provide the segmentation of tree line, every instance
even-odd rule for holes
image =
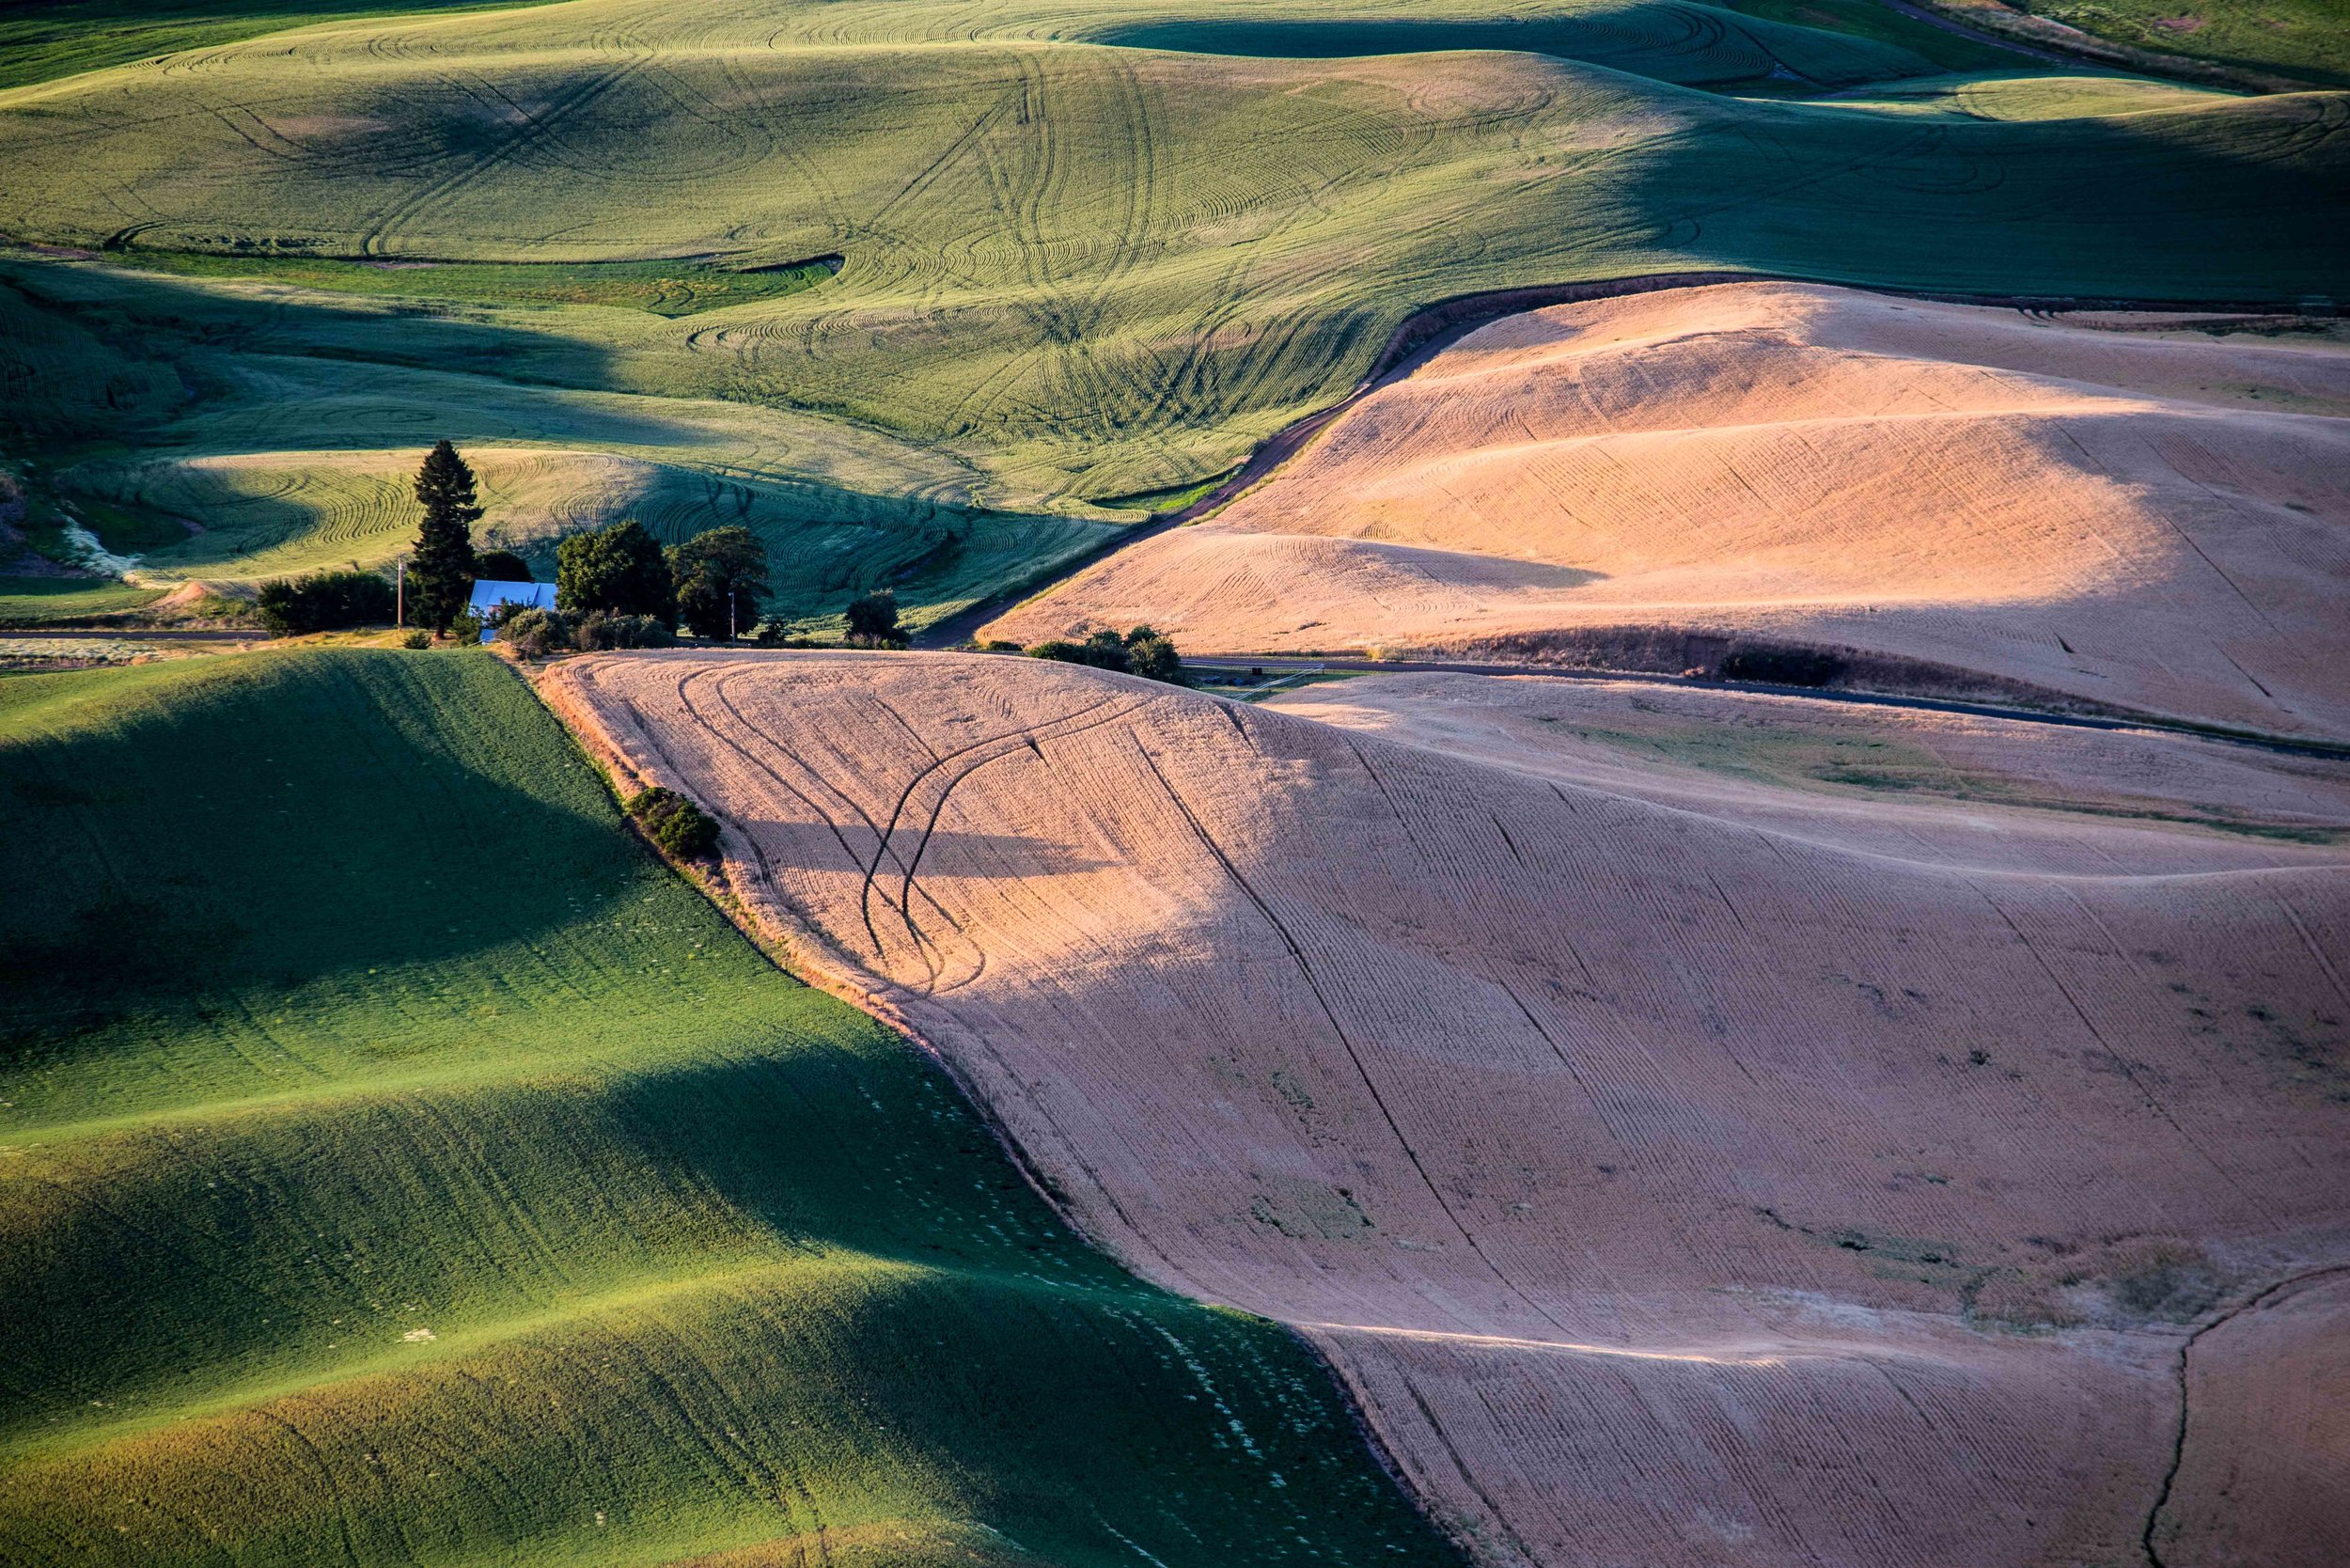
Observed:
[[[738,525],[711,529],[666,549],[638,522],[629,520],[561,540],[556,548],[556,603],[559,615],[570,619],[650,620],[670,635],[682,625],[696,635],[728,641],[758,625],[771,591],[766,549],[752,531]],[[412,487],[423,513],[403,576],[406,620],[435,635],[475,635],[471,600],[476,582],[533,581],[530,565],[510,551],[476,549],[471,529],[485,514],[474,472],[450,442],[443,439],[426,456]],[[378,575],[354,570],[263,584],[256,606],[267,628],[280,635],[394,620],[397,590]]]
[[[771,588],[766,549],[752,530],[736,525],[713,528],[666,548],[634,519],[565,537],[556,545],[556,608],[493,609],[491,624],[520,652],[535,657],[560,650],[667,646],[681,625],[697,636],[728,642],[756,630],[760,641],[814,646],[762,621]],[[483,629],[470,604],[477,582],[532,582],[529,564],[510,551],[475,548],[472,526],[485,516],[475,474],[449,440],[441,440],[425,458],[412,486],[423,514],[404,574],[405,607],[420,648],[434,635],[470,640]],[[272,633],[282,635],[385,622],[396,618],[395,589],[380,576],[354,570],[262,585],[257,608]],[[1173,642],[1145,624],[1121,635],[1104,630],[1083,641],[1050,640],[1023,651],[1005,643],[990,647],[1181,684],[1187,683]],[[846,644],[859,649],[902,649],[909,645],[893,589],[864,592],[846,606]]]

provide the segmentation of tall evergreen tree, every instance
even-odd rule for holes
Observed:
[[[407,592],[418,624],[443,634],[467,604],[476,567],[469,527],[484,514],[477,503],[476,477],[448,440],[441,440],[425,459],[415,483],[415,495],[425,510],[407,572]]]

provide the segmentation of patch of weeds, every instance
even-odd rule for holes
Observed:
[[[2217,1305],[2230,1281],[2227,1273],[2196,1244],[2180,1238],[2140,1235],[2113,1237],[2085,1247],[2043,1236],[2029,1239],[2046,1256],[2034,1263],[1992,1270],[1968,1288],[1962,1305],[1970,1322],[2009,1328],[2134,1327],[2152,1323],[2188,1324]]]

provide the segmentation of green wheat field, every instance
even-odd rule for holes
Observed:
[[[727,1552],[726,1562],[982,1563],[1449,1563],[1449,1552],[1371,1462],[1329,1374],[1282,1329],[1137,1283],[1061,1226],[947,1080],[892,1033],[780,973],[629,832],[600,777],[516,676],[489,653],[311,652],[0,679],[0,961],[8,1004],[0,1039],[0,1300],[13,1345],[0,1372],[0,1560],[12,1563],[650,1563]]]

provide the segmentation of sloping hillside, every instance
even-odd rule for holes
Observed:
[[[1556,306],[1487,325],[1358,402],[1290,465],[1214,517],[1116,556],[988,629],[1026,642],[1087,621],[1152,622],[1193,649],[1264,651],[1378,646],[1540,655],[1597,628],[1672,627],[1851,648],[1964,668],[2114,704],[2271,730],[2350,735],[2350,349],[2339,342],[2155,331],[2123,318],[2062,326],[1989,308],[1932,305],[1802,285],[1739,284]]]
[[[2239,1342],[2308,1346],[2339,1330],[2326,1272],[2348,1262],[2350,858],[2342,847],[2076,811],[1919,800],[1875,814],[1846,797],[1759,787],[1664,798],[1480,761],[1073,667],[978,656],[678,654],[577,660],[552,678],[565,710],[643,769],[724,812],[735,890],[834,978],[911,1022],[960,1063],[1090,1228],[1156,1279],[1301,1325],[1332,1354],[1422,1493],[1472,1521],[1492,1561],[1887,1568],[2140,1560],[2141,1540],[2225,1539],[2243,1562],[2325,1562],[2350,1504],[2325,1431],[2231,1390]],[[2239,1495],[2193,1424],[2179,1455],[2182,1382],[2251,1444],[2264,1481]],[[2234,1322],[2235,1307],[2290,1295],[2290,1310]]]
[[[742,477],[842,488],[841,506],[897,524],[899,502],[1072,510],[1210,479],[1282,425],[1341,397],[1416,308],[1469,290],[1698,268],[1754,269],[1895,286],[2174,299],[2349,297],[2350,147],[2342,95],[2114,97],[2060,83],[2017,118],[1995,81],[1952,113],[1825,97],[1874,77],[1914,82],[1929,64],[1908,48],[1673,0],[1524,6],[1479,0],[1170,8],[1162,0],[1077,5],[576,0],[563,6],[344,22],[0,92],[0,233],[130,262],[162,252],[166,277],[58,256],[0,267],[0,429],[22,420],[47,457],[68,442],[179,461],[408,448],[421,436],[643,455],[654,444],[716,487]],[[550,304],[545,268],[664,260],[707,277],[838,256],[840,272],[815,287],[676,316],[611,297]],[[713,401],[772,409],[773,441],[739,442]],[[817,506],[757,508],[784,555]],[[369,263],[365,291],[335,289],[321,257]],[[660,400],[584,419],[580,392]],[[456,262],[473,282],[452,301],[424,274]]]
[[[943,1076],[870,1019],[782,976],[637,842],[571,740],[504,666],[478,653],[249,656],[113,672],[0,677],[0,1304],[11,1342],[0,1372],[0,1559],[11,1564],[808,1564],[1444,1563],[1452,1560],[1364,1448],[1324,1369],[1274,1326],[1180,1301],[1119,1271],[1058,1222]]]

